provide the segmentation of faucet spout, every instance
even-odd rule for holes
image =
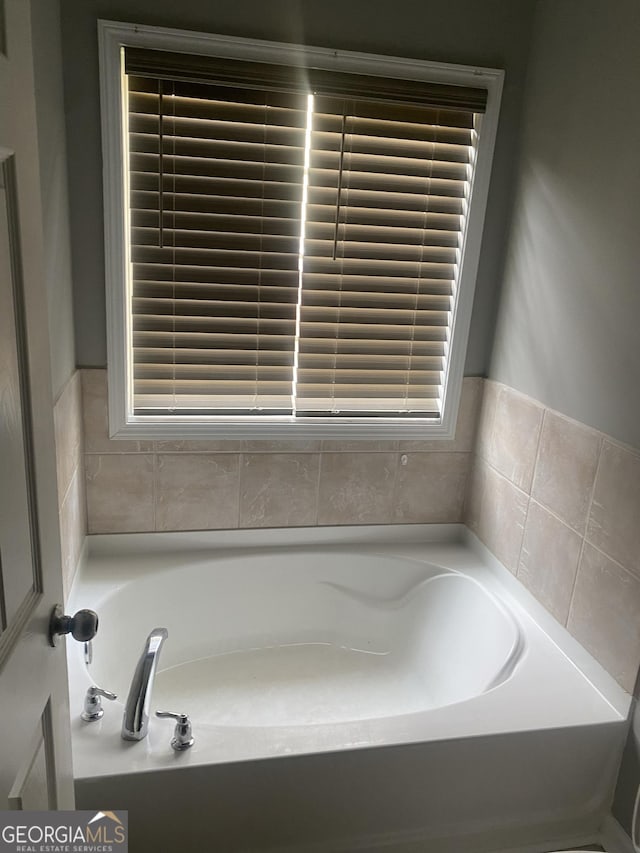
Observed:
[[[141,656],[135,670],[126,702],[121,734],[122,739],[140,741],[147,735],[151,694],[161,648],[168,635],[167,628],[154,628],[148,636]]]

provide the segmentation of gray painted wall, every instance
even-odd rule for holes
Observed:
[[[543,403],[635,447],[640,447],[640,156],[640,4],[635,0],[541,0],[538,7],[524,117],[521,155],[518,165],[518,187],[490,376],[536,398]]]
[[[34,53],[34,70],[41,192],[43,211],[43,236],[44,240],[46,288],[48,304],[52,383],[53,395],[55,400],[75,369],[75,360],[70,238],[69,229],[68,192],[59,7],[58,0],[38,0],[32,4],[32,30]]]
[[[543,0],[538,4],[525,105],[512,228],[507,247],[507,257],[490,376],[532,396],[541,402],[635,447],[640,447],[640,191],[640,4],[634,0]],[[640,780],[638,711],[635,726],[628,736],[612,812],[630,834],[633,803]]]
[[[62,22],[69,161],[73,165],[70,186],[77,366],[106,366],[106,352],[101,168],[96,19],[103,18],[377,53],[504,68],[506,77],[494,168],[466,367],[467,375],[486,373],[497,302],[497,284],[501,277],[504,239],[510,208],[515,144],[517,138],[534,6],[533,0],[447,0],[291,0],[220,0],[216,3],[196,0],[62,0]]]

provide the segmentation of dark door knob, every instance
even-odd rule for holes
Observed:
[[[98,627],[98,616],[94,611],[87,609],[82,609],[76,612],[74,616],[64,615],[62,605],[56,605],[52,612],[49,627],[49,641],[52,646],[56,646],[58,637],[70,633],[75,640],[86,643],[95,637]]]

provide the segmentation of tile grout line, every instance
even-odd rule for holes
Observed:
[[[318,454],[318,476],[316,488],[315,507],[315,517],[314,526],[316,527],[321,526],[319,520],[319,505],[320,487],[322,475],[322,467],[324,455],[322,448],[322,442],[321,444],[321,448]]]
[[[584,538],[584,533],[574,527],[551,508],[549,507],[543,502],[531,496],[530,497],[530,501],[543,510],[555,520],[566,528],[580,538]]]
[[[403,453],[398,450],[394,454],[395,464],[393,490],[391,511],[392,523],[400,523],[397,518],[398,514],[398,485],[401,463],[401,457],[406,455],[409,463],[409,453]]]
[[[544,407],[540,424],[540,428],[536,446],[536,451],[534,457],[534,462],[531,476],[531,480],[528,493],[532,496],[533,489],[537,470],[540,459],[542,436],[548,412],[548,408]]]
[[[83,460],[84,493],[85,499],[85,506],[86,528],[87,535],[89,535],[90,531],[89,499],[88,494],[89,490],[88,485],[87,460],[87,455],[85,452]]]
[[[589,500],[585,517],[585,528],[582,538],[576,571],[573,582],[565,624],[565,628],[568,626],[574,602],[578,578],[583,558],[585,547],[587,543],[587,533],[594,500],[595,490],[602,459],[604,446],[604,440],[601,437],[596,468],[590,493]]]
[[[529,493],[527,497],[526,509],[524,515],[524,520],[522,530],[522,535],[517,558],[517,562],[514,574],[515,578],[520,580],[520,568],[522,560],[527,525],[529,517],[529,513],[532,499]]]
[[[85,540],[89,533],[89,520],[87,478],[86,461],[87,463],[86,444],[85,411],[85,395],[82,368],[77,368],[77,372],[79,377],[78,402],[79,409],[78,413],[79,417],[80,437],[79,460],[79,467],[81,471],[81,489],[84,506],[84,534]]]
[[[244,450],[237,453],[238,459],[238,487],[237,510],[237,520],[236,529],[243,529],[241,523],[241,505],[242,473],[244,465]]]
[[[584,544],[587,545],[608,561],[613,564],[632,579],[640,583],[640,577],[631,569],[627,567],[597,546],[585,539]]]
[[[544,406],[542,414],[531,476],[529,490],[525,493],[528,497],[524,520],[522,535],[522,539],[520,545],[515,576],[519,579],[526,532],[529,516],[531,504],[533,500],[532,493],[540,457],[540,452],[542,440],[542,436],[548,410]]]
[[[67,499],[74,479],[82,465],[84,457],[84,434],[82,414],[82,390],[80,385],[76,399],[72,397],[68,411],[72,422],[76,420],[76,414],[79,420],[77,433],[79,438],[78,444],[73,447],[78,452],[73,454],[74,461],[68,481],[65,486],[61,497],[56,489],[58,500],[58,510],[60,510]],[[64,395],[72,392],[72,384],[78,375],[77,369],[68,380],[53,407],[54,429],[54,443],[56,470],[56,487],[58,483],[58,473],[61,468],[59,451],[58,434],[58,421],[56,417],[56,410],[60,413]]]
[[[158,464],[158,455],[155,449],[155,442],[153,442],[152,459],[152,498],[153,520],[153,530],[158,532],[157,521],[157,483],[156,483],[158,471],[157,472]]]
[[[528,499],[531,497],[529,493],[516,484],[506,475],[501,472],[497,467],[487,460],[479,456],[478,458],[481,460],[482,464],[486,465],[494,474],[507,483],[522,495]]]
[[[465,487],[462,511],[462,523],[468,526],[467,522],[470,512],[470,508],[471,494],[476,467],[479,458],[473,449],[469,454],[469,464],[467,472],[467,478],[465,483]]]
[[[468,453],[469,458],[464,477],[464,483],[462,499],[460,510],[458,523],[465,524],[467,505],[467,495],[469,490],[473,464],[473,453]]]
[[[62,498],[58,495],[58,509],[60,510],[67,499],[69,495],[74,479],[82,467],[81,462],[81,456],[80,454],[74,466],[73,465],[72,471],[65,489]],[[57,458],[56,460],[56,466],[58,465]]]

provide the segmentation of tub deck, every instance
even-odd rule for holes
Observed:
[[[147,534],[93,537],[88,562],[74,586],[70,607],[94,607],[106,624],[118,615],[116,635],[107,626],[97,639],[120,645],[113,656],[96,641],[94,666],[88,674],[78,644],[69,644],[71,706],[78,714],[90,679],[120,694],[117,702],[106,703],[103,721],[91,724],[72,718],[74,762],[78,802],[89,809],[101,798],[112,807],[150,809],[149,800],[172,808],[165,786],[186,792],[181,806],[195,801],[206,813],[211,796],[218,805],[215,836],[223,850],[355,850],[388,836],[405,845],[437,839],[438,851],[489,850],[536,836],[573,843],[597,829],[607,809],[625,733],[630,696],[458,525],[183,534]],[[170,750],[171,724],[153,718],[146,740],[130,744],[119,739],[122,705],[133,666],[148,631],[157,624],[169,627],[151,706],[191,714],[196,745],[181,755]],[[154,842],[165,850],[171,822],[163,821]],[[293,803],[306,818],[285,830]],[[194,817],[193,848],[202,841],[203,821]],[[245,818],[237,810],[244,800]]]

